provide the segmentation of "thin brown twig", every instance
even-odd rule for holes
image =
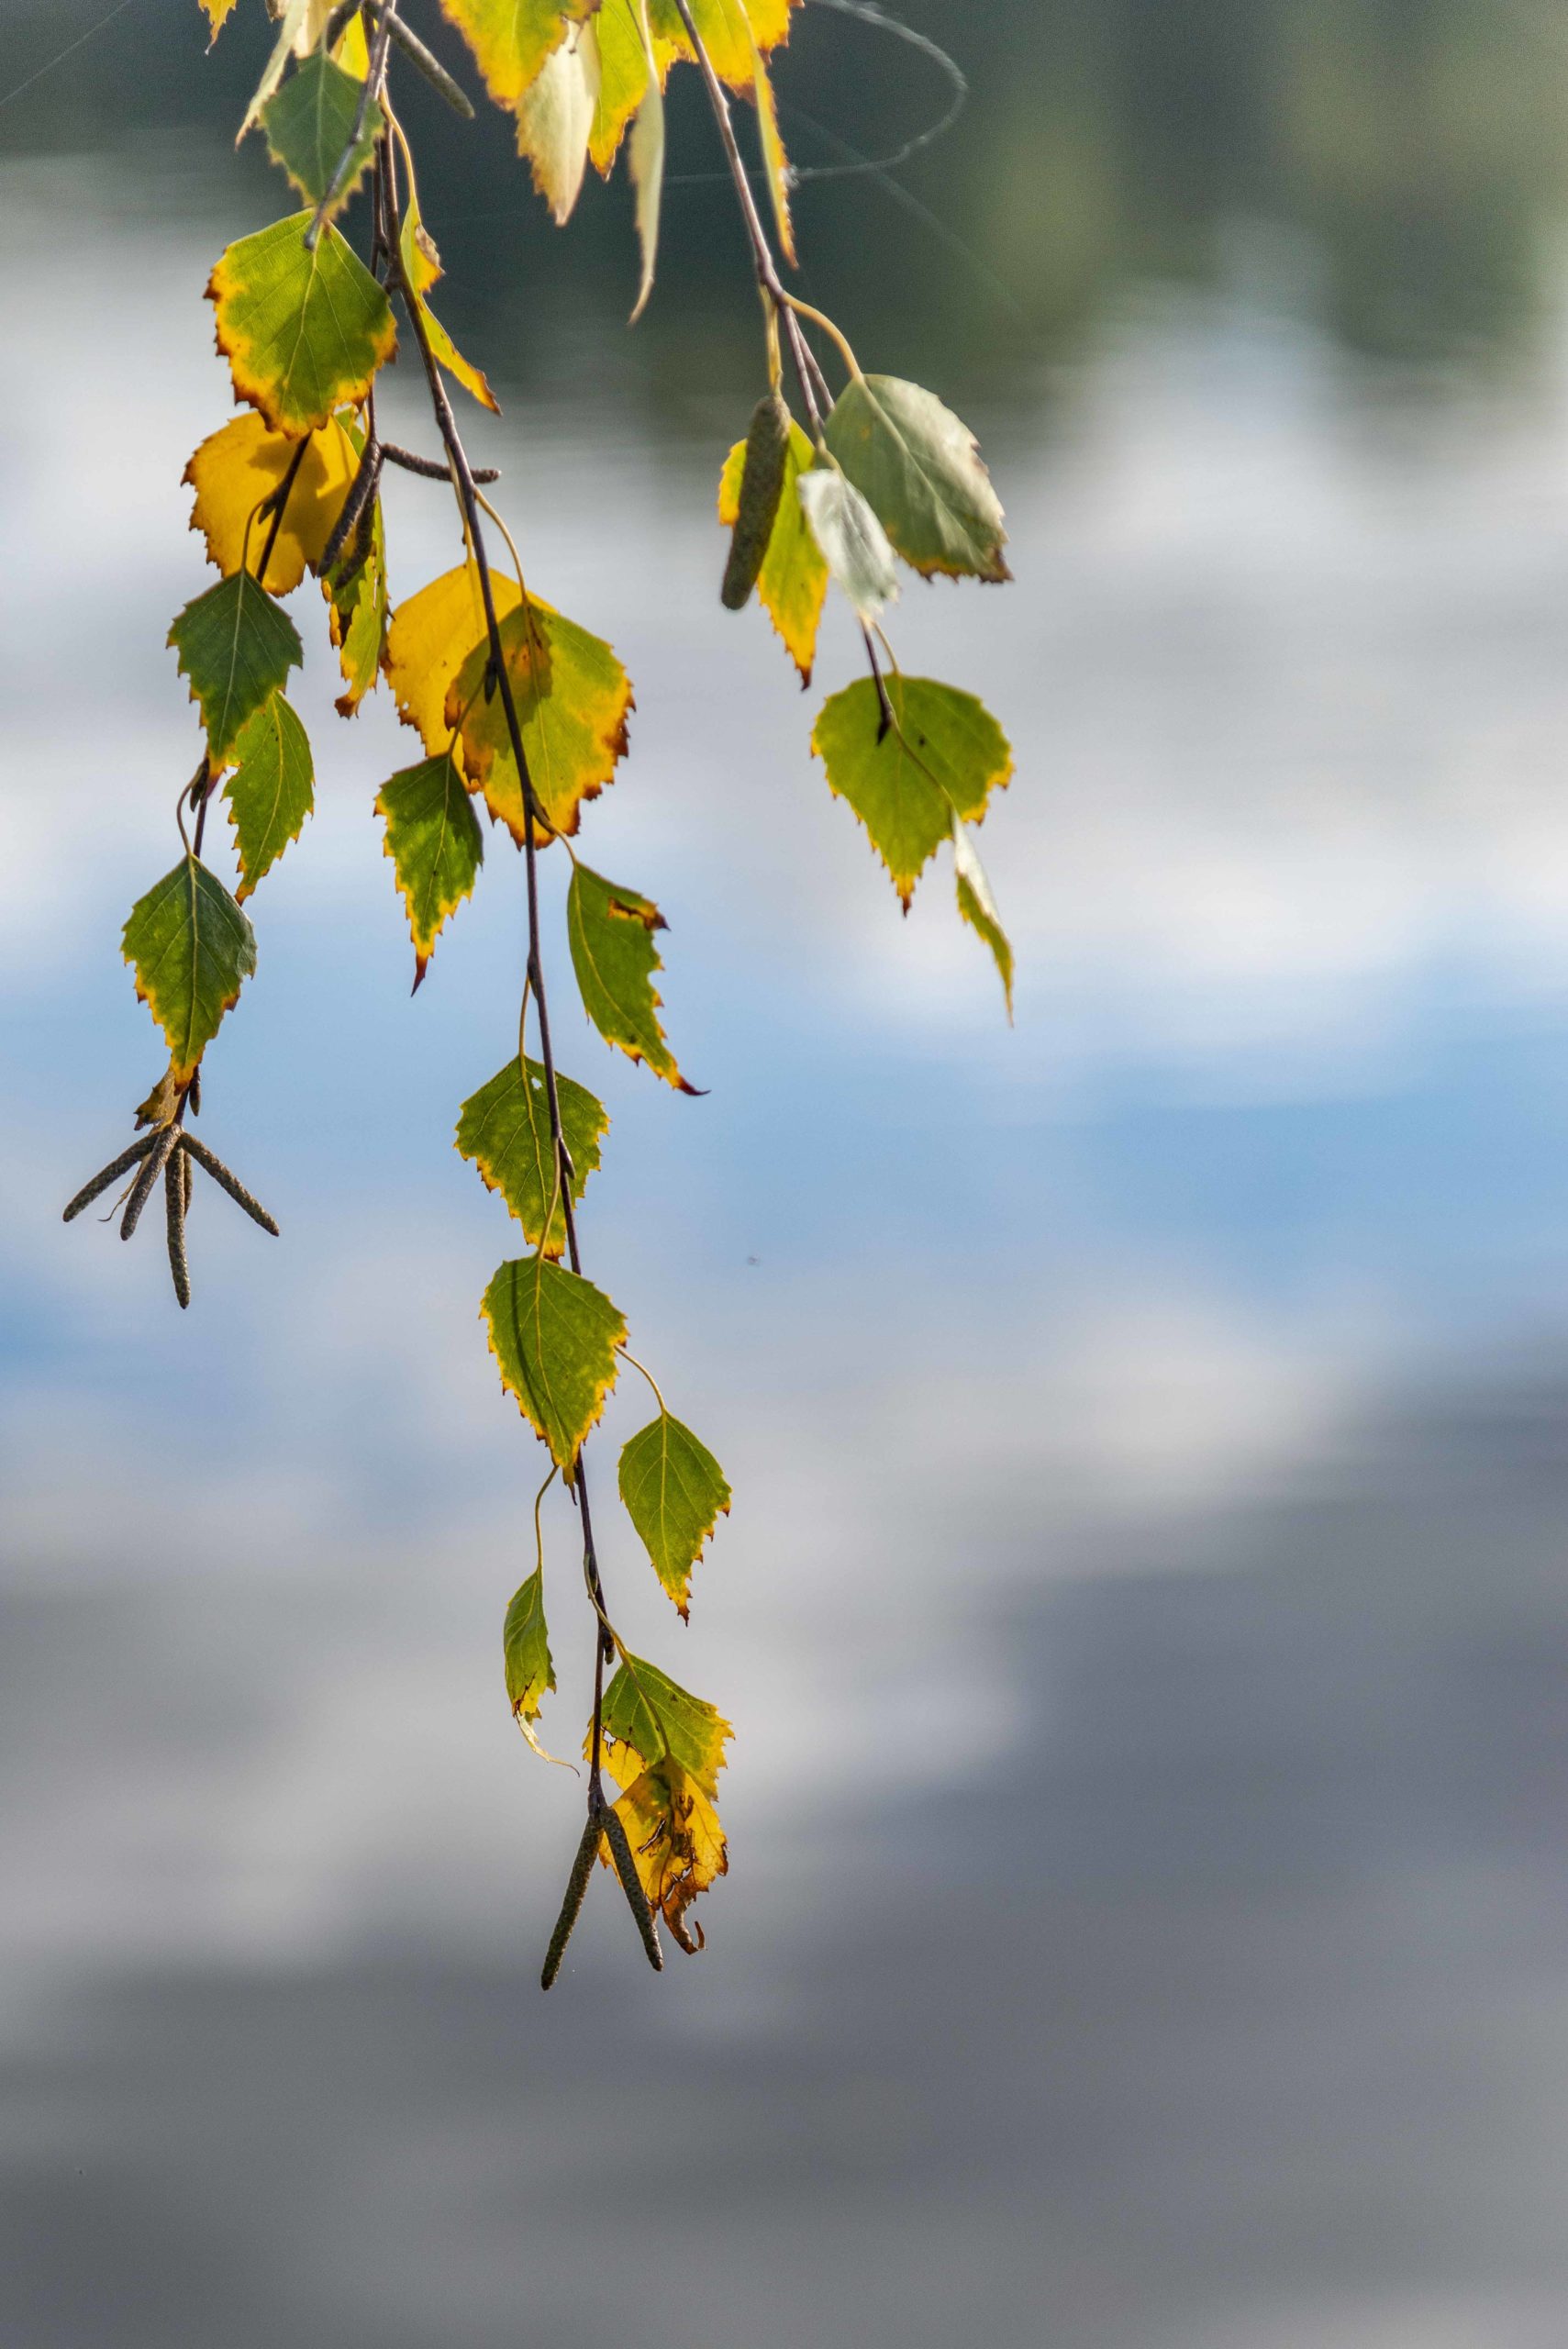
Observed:
[[[526,980],[536,1004],[551,1142],[559,1167],[568,1167],[542,964],[537,867],[536,800],[501,635],[474,478],[417,297],[407,279],[402,254],[400,210],[390,140],[383,137],[376,166],[380,239],[389,275],[399,292],[421,359],[436,423],[457,488],[479,584],[489,650],[489,665],[499,696],[520,785],[524,816],[524,851],[528,930]],[[590,1744],[588,1796],[590,1809],[603,1799],[601,1780],[604,1669],[615,1651],[608,1635],[584,1464],[579,1450],[570,1482],[582,1523],[584,1571],[600,1621],[595,1646],[595,1698]],[[571,1269],[580,1276],[582,1263],[569,1178],[562,1184],[561,1205]],[[388,0],[381,17],[383,32],[395,13],[396,0]]]

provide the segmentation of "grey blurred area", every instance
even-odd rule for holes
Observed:
[[[317,747],[318,812],[255,900],[260,970],[210,1057],[204,1127],[279,1212],[277,1250],[204,1198],[192,1220],[196,1305],[174,1312],[156,1253],[57,1215],[155,1074],[152,1037],[117,954],[126,906],[167,864],[195,737],[163,631],[205,578],[177,479],[230,399],[199,294],[217,248],[280,208],[262,158],[229,144],[268,28],[246,0],[209,58],[185,0],[101,10],[9,0],[0,102],[0,265],[17,399],[0,446],[0,992],[7,1132],[0,1274],[0,2340],[19,2349],[230,2348],[814,2349],[1558,2349],[1568,2337],[1568,341],[1567,30],[1542,0],[907,0],[970,84],[959,124],[895,173],[801,185],[806,291],[842,317],[864,362],[927,379],[980,429],[1010,510],[1015,587],[908,590],[890,622],[902,658],[984,695],[1018,760],[983,843],[1021,960],[1017,1028],[934,878],[906,923],[806,748],[816,701],[855,672],[853,630],[828,626],[815,694],[803,698],[759,615],[718,610],[713,478],[756,393],[755,312],[700,114],[678,91],[662,283],[635,335],[625,189],[594,190],[564,238],[547,228],[500,126],[419,117],[451,325],[495,377],[506,414],[473,426],[541,592],[614,640],[639,686],[630,761],[588,821],[595,856],[662,905],[668,1024],[706,1098],[675,1100],[562,1016],[562,1055],[615,1119],[584,1217],[590,1263],[737,1488],[684,1632],[620,1529],[605,1563],[628,1635],[733,1719],[729,1876],[706,1901],[709,1948],[652,1979],[606,1882],[547,2000],[536,1973],[574,1839],[581,1785],[520,1746],[498,1683],[499,1617],[531,1557],[534,1449],[495,1386],[474,1315],[506,1223],[449,1148],[456,1106],[513,1048],[522,914],[502,842],[418,996],[370,802],[410,745],[379,697],[343,728],[319,640],[299,698]],[[892,153],[947,102],[929,58],[838,9],[806,7],[778,83],[797,161]],[[589,1665],[565,1510],[546,1514],[559,1754],[576,1751]],[[388,492],[395,594],[457,558],[438,491]],[[392,381],[398,431],[426,445],[415,388]],[[601,1455],[639,1422],[617,1395]]]

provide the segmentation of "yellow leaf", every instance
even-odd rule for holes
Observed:
[[[691,0],[692,14],[707,56],[720,78],[737,91],[751,92],[753,84],[753,47],[766,52],[789,39],[791,10],[800,0]],[[671,39],[679,55],[690,57],[694,54],[674,0],[652,0],[653,32]]]
[[[503,106],[515,106],[541,71],[548,58],[563,39],[570,26],[592,13],[595,0],[439,0],[443,13],[466,39],[493,97]]]
[[[714,1802],[675,1762],[668,1760],[635,1779],[613,1807],[624,1828],[640,1882],[651,1910],[663,1917],[676,1941],[689,1953],[704,1945],[701,1924],[688,1932],[684,1918],[694,1900],[728,1871],[727,1844]],[[606,1845],[602,1840],[600,1856],[606,1865],[614,1865]]]
[[[403,721],[417,729],[431,756],[445,751],[453,732],[444,714],[448,692],[463,663],[486,637],[485,618],[476,573],[466,562],[445,573],[397,606],[391,618],[386,653],[386,673]],[[514,578],[493,572],[492,584],[498,618],[503,618],[520,603],[520,592]]]
[[[357,15],[352,17],[339,39],[334,54],[337,62],[358,80],[364,81],[369,72],[369,50],[362,19]]]
[[[758,595],[798,670],[805,686],[811,679],[817,635],[828,584],[828,566],[807,525],[795,484],[815,458],[812,444],[798,423],[791,424],[782,493],[757,584]],[[731,451],[721,477],[718,497],[718,519],[731,529],[737,518],[746,444],[740,441]]]
[[[300,440],[272,430],[259,413],[247,410],[204,440],[191,457],[182,479],[195,491],[190,526],[204,535],[209,560],[226,575],[239,568],[247,525],[250,516],[250,563],[253,570],[265,546],[272,519],[256,509],[277,488],[300,447]],[[358,457],[342,426],[335,418],[308,436],[262,584],[276,596],[289,593],[321,555],[358,467]]]
[[[209,21],[213,40],[215,40],[225,21],[237,4],[237,0],[201,0]]]
[[[547,200],[556,224],[564,225],[575,206],[585,169],[600,86],[599,50],[593,21],[573,28],[547,59],[538,75],[516,103],[518,154],[530,158],[535,188]]]
[[[501,622],[501,638],[534,795],[552,831],[577,830],[581,806],[613,780],[616,764],[627,749],[627,721],[634,702],[630,683],[609,645],[570,621],[537,598],[529,597],[527,611],[515,607]],[[448,728],[461,726],[462,761],[471,782],[481,789],[491,812],[520,842],[526,835],[522,791],[501,695],[483,693],[489,645],[476,644],[449,687],[444,711]]]
[[[500,407],[484,373],[462,355],[425,299],[426,291],[442,273],[438,249],[423,226],[416,194],[410,189],[400,237],[401,254],[405,274],[433,355],[480,403],[497,414]]]
[[[778,124],[776,106],[771,80],[761,50],[753,44],[753,91],[759,117],[759,134],[776,228],[783,253],[792,267],[797,262],[789,200],[789,165]]]

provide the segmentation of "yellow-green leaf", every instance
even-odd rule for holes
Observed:
[[[611,1301],[585,1279],[538,1254],[503,1264],[493,1278],[482,1301],[491,1345],[504,1382],[570,1482],[579,1445],[600,1416],[605,1399],[618,1373],[617,1349],[627,1337],[624,1319]]]
[[[297,435],[323,426],[339,405],[358,403],[396,345],[395,327],[384,293],[337,229],[327,226],[312,251],[304,240],[313,215],[307,209],[229,246],[220,259],[206,289],[216,308],[218,347],[229,360],[236,394],[257,407],[274,429]]]
[[[362,521],[368,523],[368,547],[361,548],[358,526],[330,573],[321,575],[322,591],[328,602],[330,632],[346,687],[334,705],[341,717],[352,717],[378,676],[387,637],[388,606],[384,519],[379,496],[373,498]]]
[[[600,85],[599,52],[593,19],[573,27],[546,60],[534,80],[515,104],[517,151],[531,161],[534,186],[548,203],[556,224],[563,226],[574,207],[586,167]]]
[[[732,1727],[711,1704],[692,1695],[651,1663],[623,1652],[622,1662],[605,1691],[601,1718],[606,1745],[606,1763],[624,1787],[633,1776],[673,1761],[709,1798],[714,1798]],[[629,1771],[616,1748],[626,1748],[637,1766]]]
[[[557,1195],[555,1161],[543,1064],[528,1058],[525,1069],[516,1057],[463,1104],[455,1137],[457,1150],[473,1163],[485,1185],[501,1195],[522,1226],[528,1242],[551,1258],[560,1258],[565,1243],[564,1216]],[[556,1085],[562,1132],[573,1170],[569,1186],[573,1205],[581,1201],[590,1174],[600,1165],[600,1142],[610,1123],[603,1107],[585,1087],[557,1073]]]
[[[800,0],[690,0],[698,34],[718,76],[736,90],[749,92],[752,89],[753,47],[765,51],[788,40],[791,9]],[[654,33],[670,39],[680,55],[690,57],[693,52],[674,0],[651,0]]]
[[[298,39],[306,24],[313,0],[280,0],[272,12],[280,26],[261,76],[243,117],[235,140],[237,147],[258,118],[284,76],[291,54],[296,53]]]
[[[893,675],[884,680],[895,723],[885,728],[873,681],[862,678],[828,700],[818,717],[811,747],[824,762],[830,787],[860,816],[906,908],[919,873],[958,818],[978,821],[984,815],[991,789],[1006,785],[1013,771],[1010,749],[1000,729],[978,698],[935,681]]]
[[[445,752],[391,776],[376,798],[375,808],[386,823],[385,852],[394,862],[397,885],[404,901],[416,952],[416,989],[422,980],[438,934],[451,913],[472,893],[483,858],[483,840],[469,796],[453,759]]]
[[[719,1517],[730,1509],[731,1493],[718,1463],[688,1428],[662,1409],[658,1417],[626,1443],[619,1461],[619,1494],[662,1583],[684,1619],[688,1615],[690,1575]]]
[[[536,799],[551,831],[575,833],[583,804],[613,780],[616,765],[626,751],[628,718],[634,705],[630,682],[610,646],[531,596],[526,607],[516,604],[500,623],[500,634],[526,760]],[[526,837],[522,790],[500,690],[485,697],[484,684],[489,656],[487,637],[475,644],[448,690],[444,714],[448,728],[460,727],[463,766],[496,819],[505,823],[519,842]]]
[[[463,356],[424,297],[442,273],[438,249],[423,225],[415,191],[409,190],[400,233],[400,250],[406,286],[418,312],[433,356],[476,400],[495,413],[500,413],[499,405],[484,373]]]
[[[356,136],[363,84],[318,50],[305,60],[265,105],[260,118],[271,154],[300,193],[314,206],[321,203],[332,186],[345,155],[349,159],[327,217],[333,217],[347,204],[372,160],[376,141],[386,128],[384,114],[373,98],[367,108],[363,125]]]
[[[570,27],[591,13],[595,0],[440,0],[441,11],[466,39],[492,95],[502,106],[514,106],[537,77],[550,54],[560,45]]]
[[[1001,550],[1006,541],[1002,509],[969,429],[932,394],[911,383],[882,374],[853,379],[842,393],[827,420],[825,435],[829,451],[874,510],[895,549],[921,574],[973,575],[993,583],[1011,577]]]
[[[602,176],[607,176],[628,123],[637,113],[646,95],[649,72],[638,0],[604,0],[594,21],[600,61],[599,86],[589,145],[590,159]],[[662,91],[677,50],[673,40],[654,31],[652,38],[653,57]]]
[[[190,527],[202,532],[209,559],[225,574],[240,569],[242,552],[254,570],[267,543],[273,518],[258,510],[277,490],[300,448],[300,439],[272,430],[260,414],[248,409],[205,440],[192,455],[182,478],[195,492]],[[274,595],[284,596],[298,585],[306,568],[317,564],[357,471],[358,454],[342,425],[335,417],[306,438],[262,583]]]
[[[797,262],[789,199],[789,165],[778,123],[776,104],[770,76],[760,49],[753,44],[753,90],[758,113],[759,137],[777,233],[784,256],[793,267]]]
[[[486,640],[485,617],[476,572],[466,562],[441,575],[395,607],[388,629],[385,670],[403,720],[418,730],[428,752],[444,751],[454,730],[445,716],[449,691],[470,654]],[[520,592],[515,580],[504,573],[492,573],[492,589],[498,616],[503,619],[520,606]]]
[[[635,1779],[613,1806],[627,1837],[640,1884],[652,1911],[662,1918],[681,1947],[690,1954],[705,1945],[700,1922],[688,1929],[684,1918],[694,1900],[728,1870],[727,1843],[715,1805],[708,1794],[672,1759]],[[606,1838],[601,1837],[599,1856],[606,1866],[614,1865]]]
[[[237,898],[242,902],[298,833],[314,806],[314,773],[311,749],[306,729],[281,692],[273,692],[240,729],[233,748],[237,765],[223,787],[235,829],[238,858],[242,877]]]
[[[184,1084],[255,965],[255,936],[239,906],[206,866],[188,854],[135,905],[123,930],[123,958],[134,967],[138,997],[149,1006],[169,1045],[174,1082]]]
[[[530,1575],[515,1594],[507,1609],[504,1628],[504,1658],[507,1695],[515,1717],[525,1727],[539,1716],[544,1697],[557,1687],[549,1644],[543,1598],[542,1566]]]
[[[977,932],[990,951],[1003,984],[1009,1022],[1013,1016],[1014,958],[1011,943],[1001,923],[985,871],[966,829],[954,818],[953,837],[957,907],[963,920]]]
[[[199,705],[206,730],[209,756],[216,765],[226,763],[239,729],[304,659],[300,639],[289,617],[248,571],[234,573],[188,604],[172,624],[167,641],[177,652],[179,668],[190,682],[191,698]]]
[[[657,1075],[687,1094],[696,1091],[680,1074],[658,1019],[661,999],[653,985],[653,975],[662,966],[652,934],[666,924],[655,905],[578,863],[574,865],[567,900],[568,938],[573,968],[585,1011],[605,1040],[636,1061],[645,1061]]]
[[[813,463],[814,447],[801,426],[791,420],[782,487],[756,586],[758,596],[806,685],[811,680],[817,629],[827,590],[828,570],[808,526],[797,493],[798,479]],[[721,475],[718,495],[718,519],[731,529],[738,519],[746,444],[739,441],[731,451]]]

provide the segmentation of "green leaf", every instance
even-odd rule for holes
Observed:
[[[538,1254],[502,1264],[484,1295],[483,1312],[502,1379],[570,1482],[578,1448],[602,1411],[604,1400],[618,1373],[617,1351],[627,1336],[625,1320],[614,1304],[588,1281]]]
[[[242,901],[298,834],[314,804],[314,773],[311,749],[306,730],[280,691],[274,692],[246,723],[235,741],[236,768],[223,787],[233,822],[242,881],[237,896]]]
[[[606,1739],[629,1749],[639,1765],[637,1776],[672,1759],[710,1799],[716,1796],[717,1776],[725,1763],[725,1745],[734,1731],[712,1705],[690,1694],[652,1664],[623,1652],[623,1661],[605,1692],[601,1720]],[[628,1774],[607,1754],[606,1762],[625,1785]]]
[[[1013,1019],[1014,957],[1011,943],[1003,929],[983,863],[966,829],[954,818],[953,838],[957,904],[962,918],[980,935],[991,952],[1002,980],[1009,1021]]]
[[[134,967],[138,996],[149,1005],[168,1042],[176,1083],[186,1081],[256,963],[252,928],[233,897],[195,857],[187,855],[135,905],[122,932],[123,957]]]
[[[847,800],[863,823],[906,908],[917,876],[934,852],[951,833],[954,817],[973,821],[983,818],[991,789],[1006,785],[1014,769],[1009,746],[995,721],[975,697],[936,681],[891,675],[884,684],[895,723],[885,729],[873,680],[862,679],[827,700],[812,734],[812,748],[824,763],[831,790]]]
[[[453,758],[444,753],[394,774],[381,789],[374,807],[386,822],[385,853],[393,859],[398,889],[403,896],[416,953],[416,989],[423,977],[437,937],[450,915],[472,893],[483,859],[483,838],[467,790]]]
[[[567,900],[568,936],[573,963],[585,1011],[605,1040],[686,1094],[697,1090],[681,1075],[656,1015],[662,1004],[651,979],[662,966],[653,941],[653,932],[667,926],[655,905],[578,863],[574,865]]]
[[[543,1600],[542,1566],[530,1575],[515,1594],[507,1609],[504,1629],[504,1654],[506,1689],[514,1716],[525,1726],[538,1717],[545,1695],[555,1689],[557,1684],[549,1646]]]
[[[325,198],[346,152],[350,159],[328,218],[346,205],[372,159],[375,144],[386,126],[382,110],[373,99],[369,102],[362,131],[355,137],[363,85],[321,50],[316,50],[301,64],[264,106],[261,118],[269,150],[302,195],[316,206]]]
[[[623,1501],[661,1581],[684,1619],[688,1615],[690,1575],[721,1513],[728,1513],[731,1491],[717,1461],[689,1429],[662,1409],[658,1418],[627,1442],[619,1462],[619,1489]]]
[[[800,424],[791,420],[781,493],[757,583],[757,594],[806,685],[811,680],[817,635],[828,578],[828,568],[810,529],[796,489],[799,477],[810,468],[815,451]],[[717,518],[730,528],[738,521],[746,443],[736,443],[720,475]]]
[[[815,541],[831,573],[865,627],[873,626],[887,604],[899,596],[899,580],[893,550],[873,510],[861,493],[834,465],[817,465],[797,476],[796,494]]]
[[[224,763],[247,720],[284,685],[290,668],[303,662],[300,638],[287,614],[248,571],[237,571],[187,605],[172,624],[167,641],[177,651],[179,670],[190,680],[191,698],[198,704],[206,731],[209,755],[216,765]]]
[[[534,795],[551,830],[572,834],[578,829],[581,807],[610,783],[628,745],[628,718],[634,703],[630,682],[610,646],[531,596],[499,620],[501,640]],[[464,770],[482,790],[490,810],[520,844],[526,835],[522,791],[501,695],[483,691],[490,652],[487,637],[473,644],[449,690],[444,709],[448,729],[460,728]]]
[[[561,1256],[565,1241],[564,1218],[558,1201],[548,1235],[543,1228],[555,1197],[555,1167],[543,1065],[530,1058],[523,1068],[515,1057],[462,1106],[455,1147],[475,1165],[485,1186],[500,1194],[522,1225],[528,1242],[552,1258]],[[587,1089],[558,1073],[556,1081],[562,1131],[573,1169],[570,1187],[573,1205],[582,1200],[589,1175],[600,1165],[600,1141],[610,1123],[603,1107]]]
[[[1011,577],[1001,551],[1006,540],[1002,510],[968,428],[928,390],[901,379],[873,374],[851,381],[834,406],[824,430],[828,449],[873,508],[896,551],[922,574],[973,575],[994,583]]]
[[[327,226],[312,251],[304,241],[313,213],[308,208],[229,246],[216,265],[206,292],[216,306],[217,345],[229,360],[236,395],[255,406],[273,428],[297,436],[323,426],[337,406],[361,402],[379,368],[396,350],[395,328],[385,294],[335,227]]]

